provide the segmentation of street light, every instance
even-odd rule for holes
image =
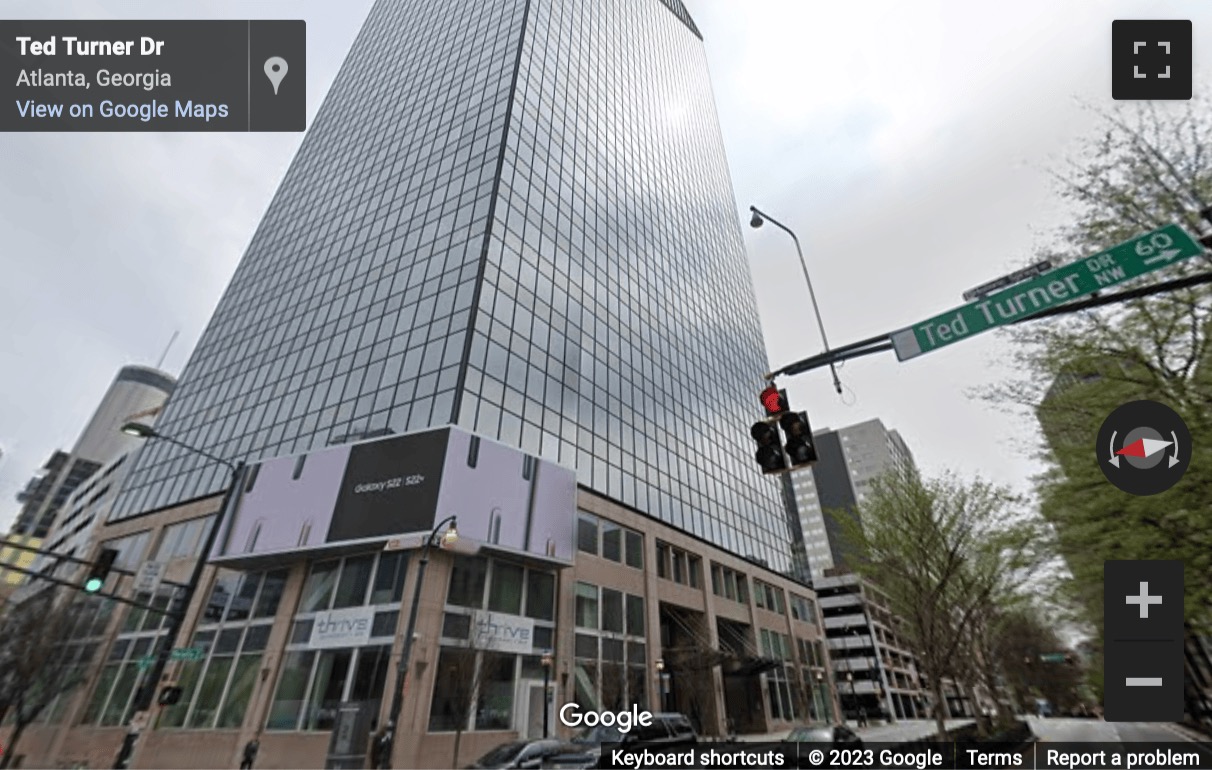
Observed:
[[[760,228],[767,220],[790,235],[794,241],[797,251],[824,346],[824,352],[828,353],[830,349],[823,323],[803,253],[798,238],[792,230],[755,207],[751,205],[752,216],[750,222],[750,226],[755,229]],[[835,365],[832,361],[829,365],[832,375],[835,389],[838,394],[842,394],[842,387],[836,371]]]
[[[424,576],[429,557],[430,549],[438,539],[440,547],[445,548],[454,544],[458,538],[456,516],[452,515],[438,523],[425,539],[416,579],[402,653],[398,663],[392,703],[383,750],[380,757],[380,768],[390,768],[397,728],[403,700],[403,692],[411,657],[419,604]],[[449,522],[449,527],[439,540],[438,532]]]
[[[550,695],[549,689],[551,668],[553,664],[552,650],[546,650],[542,656],[541,661],[544,673],[544,682],[543,686],[544,698],[543,725],[543,738],[547,739],[549,735]]]
[[[202,550],[194,565],[190,578],[182,588],[178,599],[171,608],[169,623],[164,641],[160,646],[142,687],[136,695],[132,715],[127,732],[115,761],[114,768],[119,769],[128,767],[141,731],[149,722],[149,712],[156,698],[156,693],[173,648],[182,642],[177,638],[181,633],[186,613],[198,588],[208,555],[212,552],[226,512],[230,505],[245,466],[243,461],[234,463],[161,433],[149,426],[129,421],[120,429],[122,433],[141,439],[165,441],[227,467],[230,472],[229,483]]]

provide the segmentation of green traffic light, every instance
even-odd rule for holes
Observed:
[[[103,579],[93,577],[87,580],[84,586],[84,590],[91,593],[99,591],[104,583]]]

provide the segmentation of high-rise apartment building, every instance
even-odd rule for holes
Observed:
[[[767,364],[700,33],[679,0],[565,3],[548,0],[454,3],[443,0],[382,0],[376,3],[187,366],[158,429],[219,456],[251,460],[306,451],[367,437],[453,424],[576,469],[579,483],[732,551],[789,570],[792,531],[776,486],[753,469],[745,433]],[[139,454],[110,521],[215,492],[227,482],[226,470],[158,441]]]
[[[913,463],[912,455],[897,431],[887,429],[878,418],[835,430],[827,429],[813,432],[819,460],[814,466],[790,472],[789,476],[812,576],[819,577],[829,569],[844,566],[849,549],[844,536],[844,525],[838,515],[846,515],[865,500],[874,479],[886,471]]]
[[[172,377],[156,369],[135,365],[129,365],[121,368],[69,453],[57,449],[40,470],[17,495],[17,501],[23,505],[12,527],[12,534],[44,539],[55,523],[57,515],[71,494],[100,467],[138,446],[139,441],[120,432],[121,427],[128,417],[161,407],[172,392],[175,382]]]
[[[895,468],[913,464],[912,454],[897,431],[887,429],[878,418],[835,430],[824,429],[813,434],[820,461],[813,466],[791,472],[787,477],[798,513],[812,579],[822,611],[834,674],[844,711],[856,719],[861,708],[873,717],[911,718],[926,713],[925,700],[913,655],[899,633],[900,621],[891,610],[879,589],[852,572],[852,550],[846,538],[846,517],[854,516],[869,494],[872,483],[880,475]],[[958,706],[952,712],[964,713]]]

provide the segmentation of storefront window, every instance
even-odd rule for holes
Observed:
[[[276,614],[289,572],[283,569],[269,572],[265,576],[254,614],[254,618],[270,618]]]
[[[407,556],[402,552],[385,553],[380,556],[379,563],[371,593],[370,604],[377,604],[396,603],[401,601],[407,566]]]
[[[527,588],[526,615],[532,618],[549,621],[554,619],[554,608],[555,576],[549,573],[530,571],[528,575]]]
[[[475,697],[475,684],[477,656],[473,649],[443,648],[439,654],[437,676],[441,684],[434,688],[431,704],[429,727],[430,732],[453,731],[460,728],[466,729]]]
[[[328,609],[336,583],[339,561],[334,560],[325,562],[316,563],[312,568],[304,587],[301,603],[298,611],[302,613],[313,612]]]
[[[511,728],[515,684],[516,656],[485,652],[481,657],[481,670],[479,676],[479,697],[475,717],[475,729],[480,730],[502,730]]]
[[[281,674],[268,721],[267,728],[273,730],[293,730],[297,728],[315,658],[315,651],[296,651],[287,653],[285,657]]]
[[[456,559],[451,577],[447,602],[453,605],[477,609],[482,608],[487,572],[487,559],[480,557],[461,557]]]
[[[575,615],[576,614],[576,627],[594,629],[598,628],[598,591],[596,586],[587,583],[579,582],[576,585]]]
[[[342,699],[345,681],[349,671],[352,654],[352,650],[327,650],[320,652],[302,729],[307,730],[330,730],[334,724],[337,708]]]
[[[522,567],[499,561],[493,561],[491,586],[489,596],[489,610],[516,615],[521,613],[523,583],[524,571]]]
[[[333,602],[333,609],[357,606],[362,606],[365,602],[368,587],[376,556],[372,555],[347,558],[343,563]]]

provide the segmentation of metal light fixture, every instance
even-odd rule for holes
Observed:
[[[135,422],[128,422],[121,427],[121,432],[132,437],[143,438],[153,438],[158,435],[154,429],[144,424]]]
[[[448,548],[454,545],[458,541],[457,523],[456,519],[452,518],[449,526],[441,539],[441,548]]]
[[[750,226],[755,229],[760,228],[764,224],[764,220],[760,213],[755,210],[752,215],[750,222]]]

